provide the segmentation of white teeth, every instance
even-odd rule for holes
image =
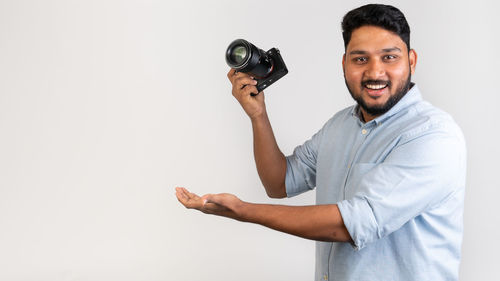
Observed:
[[[388,85],[381,85],[379,84],[375,85],[367,84],[364,86],[370,89],[374,89],[375,90],[384,88]]]

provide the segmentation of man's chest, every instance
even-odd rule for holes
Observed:
[[[398,143],[400,134],[395,130],[386,130],[388,129],[371,123],[372,126],[366,126],[352,125],[337,131],[328,132],[322,140],[318,150],[316,182],[317,204],[332,204],[350,197],[357,192],[357,184],[365,174],[378,164],[382,163]]]

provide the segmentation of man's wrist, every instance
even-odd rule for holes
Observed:
[[[250,116],[250,119],[253,124],[258,124],[264,122],[266,122],[268,120],[268,116],[266,110],[263,110],[261,113],[255,114],[252,116]]]
[[[249,222],[251,221],[251,217],[250,217],[252,210],[254,204],[255,206],[255,204],[243,201],[239,201],[241,202],[237,205],[235,210],[233,210],[236,215],[237,215],[237,219],[244,222]]]

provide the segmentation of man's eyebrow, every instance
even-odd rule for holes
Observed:
[[[393,48],[388,48],[382,49],[382,52],[392,52],[397,51],[401,52],[401,49],[397,47],[391,47]]]
[[[367,53],[366,51],[358,50],[354,50],[349,53],[351,55],[363,54],[367,54]]]

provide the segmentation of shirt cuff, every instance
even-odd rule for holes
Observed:
[[[360,197],[354,197],[350,199],[342,201],[337,204],[345,225],[354,243],[353,247],[356,250],[360,250],[365,247],[368,243],[372,242],[380,238],[379,228],[371,207],[366,198]]]
[[[308,190],[310,190],[302,184],[302,189],[300,182],[303,181],[302,177],[298,174],[294,174],[294,167],[297,167],[298,165],[297,161],[294,155],[286,156],[287,166],[285,180],[285,184],[287,197],[293,197],[302,193]]]

